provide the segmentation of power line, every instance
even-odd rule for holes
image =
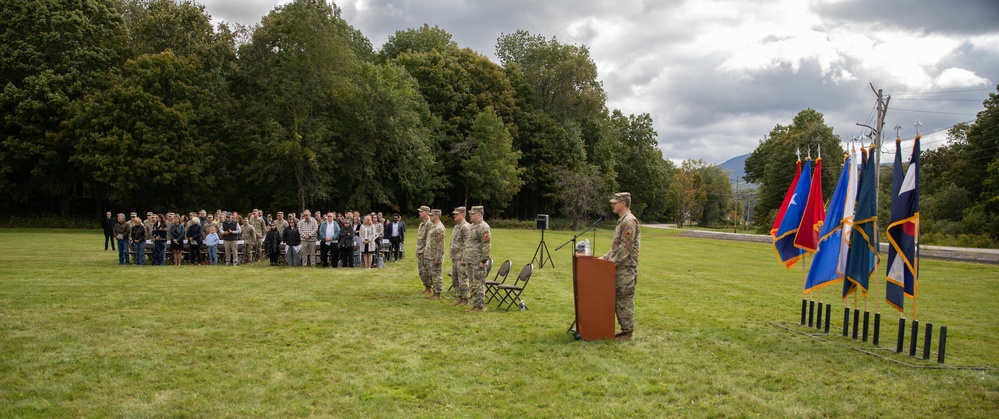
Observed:
[[[913,95],[936,94],[963,93],[969,92],[990,91],[995,89],[990,87],[990,88],[971,89],[959,90],[938,91],[922,92],[900,93],[896,93],[892,96],[908,96]]]
[[[896,108],[891,109],[897,111],[902,111],[922,113],[939,114],[955,115],[970,116],[974,116],[977,114],[960,113],[948,112],[936,111],[918,110],[906,109]]]
[[[977,99],[952,99],[930,98],[899,98],[895,100],[906,101],[928,101],[951,102],[983,102],[983,100]]]

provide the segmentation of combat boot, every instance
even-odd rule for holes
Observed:
[[[422,293],[422,294],[427,295],[432,294],[432,291],[430,287],[425,287],[425,289]]]
[[[482,307],[473,307],[469,309],[468,308],[467,312],[484,312],[484,308]]]
[[[440,293],[433,293],[433,295],[428,296],[427,299],[432,300],[440,300],[441,298],[441,297]]]
[[[630,332],[625,332],[619,333],[615,335],[615,341],[631,341],[633,337],[633,332],[629,331]]]

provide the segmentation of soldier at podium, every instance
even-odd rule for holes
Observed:
[[[609,199],[614,212],[619,218],[614,234],[610,250],[602,258],[615,263],[616,271],[616,315],[622,331],[615,336],[615,340],[623,341],[632,339],[634,328],[634,297],[637,280],[637,272],[640,243],[640,232],[638,220],[630,211],[631,203],[631,195],[627,192],[618,192]]]

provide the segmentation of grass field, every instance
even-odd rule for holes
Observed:
[[[412,256],[379,270],[325,270],[264,266],[217,267],[118,267],[116,253],[103,251],[99,231],[0,230],[0,417],[136,416],[263,417],[318,416],[353,417],[637,417],[711,416],[812,417],[994,417],[999,410],[999,370],[983,371],[909,368],[852,350],[867,345],[834,335],[824,341],[772,326],[770,322],[797,323],[800,304],[801,270],[784,271],[766,245],[678,237],[670,231],[643,229],[634,342],[573,342],[565,332],[573,318],[570,254],[554,248],[571,236],[563,231],[545,234],[556,266],[537,270],[525,294],[529,311],[469,313],[450,305],[452,297],[436,303],[423,299]],[[999,266],[930,261],[921,264],[919,320],[949,326],[948,365],[999,367]],[[515,272],[532,258],[540,236],[535,230],[494,230],[493,254],[498,263],[511,258]],[[894,345],[896,315],[880,304],[885,317],[882,346]],[[606,252],[611,231],[601,229],[596,238],[596,254]],[[841,327],[842,303],[835,302],[832,328]],[[900,356],[917,365],[937,365]]]

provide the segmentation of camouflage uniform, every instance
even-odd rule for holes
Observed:
[[[463,220],[456,224],[453,230],[451,244],[449,251],[452,262],[452,286],[455,290],[456,294],[459,298],[466,299],[470,298],[469,291],[469,286],[468,269],[461,266],[462,262],[465,244],[470,224],[467,221]],[[459,207],[455,212],[465,213],[465,207]]]
[[[470,224],[466,238],[463,257],[470,282],[470,291],[473,308],[480,308],[484,307],[485,284],[487,267],[480,267],[480,263],[488,263],[491,256],[491,228],[484,220],[479,222]],[[482,211],[482,207],[473,207],[470,213],[477,211]]]
[[[287,229],[289,225],[289,223],[287,219],[274,220],[273,225],[277,225],[278,231],[282,237],[283,237],[285,229]]]
[[[258,217],[249,221],[249,225],[255,230],[257,239],[249,243],[250,249],[253,257],[253,261],[258,261],[262,259],[262,240],[268,230],[266,224],[262,218]]]
[[[259,251],[254,246],[255,242],[259,248],[260,240],[260,235],[252,222],[245,222],[247,223],[241,226],[241,232],[240,234],[241,238],[244,242],[244,246],[243,255],[244,263],[249,263],[255,261]]]
[[[429,274],[428,268],[425,263],[423,256],[425,250],[427,238],[427,234],[431,224],[429,216],[427,217],[428,218],[419,224],[415,251],[417,256],[418,270],[419,276],[422,283],[426,288],[430,288],[432,285]],[[421,206],[419,211],[429,213],[430,209],[426,206]]]
[[[634,331],[634,299],[637,276],[638,259],[640,247],[640,229],[638,220],[629,210],[620,216],[614,234],[611,247],[603,259],[614,261],[616,268],[616,313],[622,332],[627,334]]]
[[[433,293],[438,294],[442,292],[442,274],[444,250],[445,246],[446,228],[439,220],[437,222],[431,223],[428,229],[425,250],[423,255],[425,264],[429,275]],[[435,209],[437,215],[441,212]]]

